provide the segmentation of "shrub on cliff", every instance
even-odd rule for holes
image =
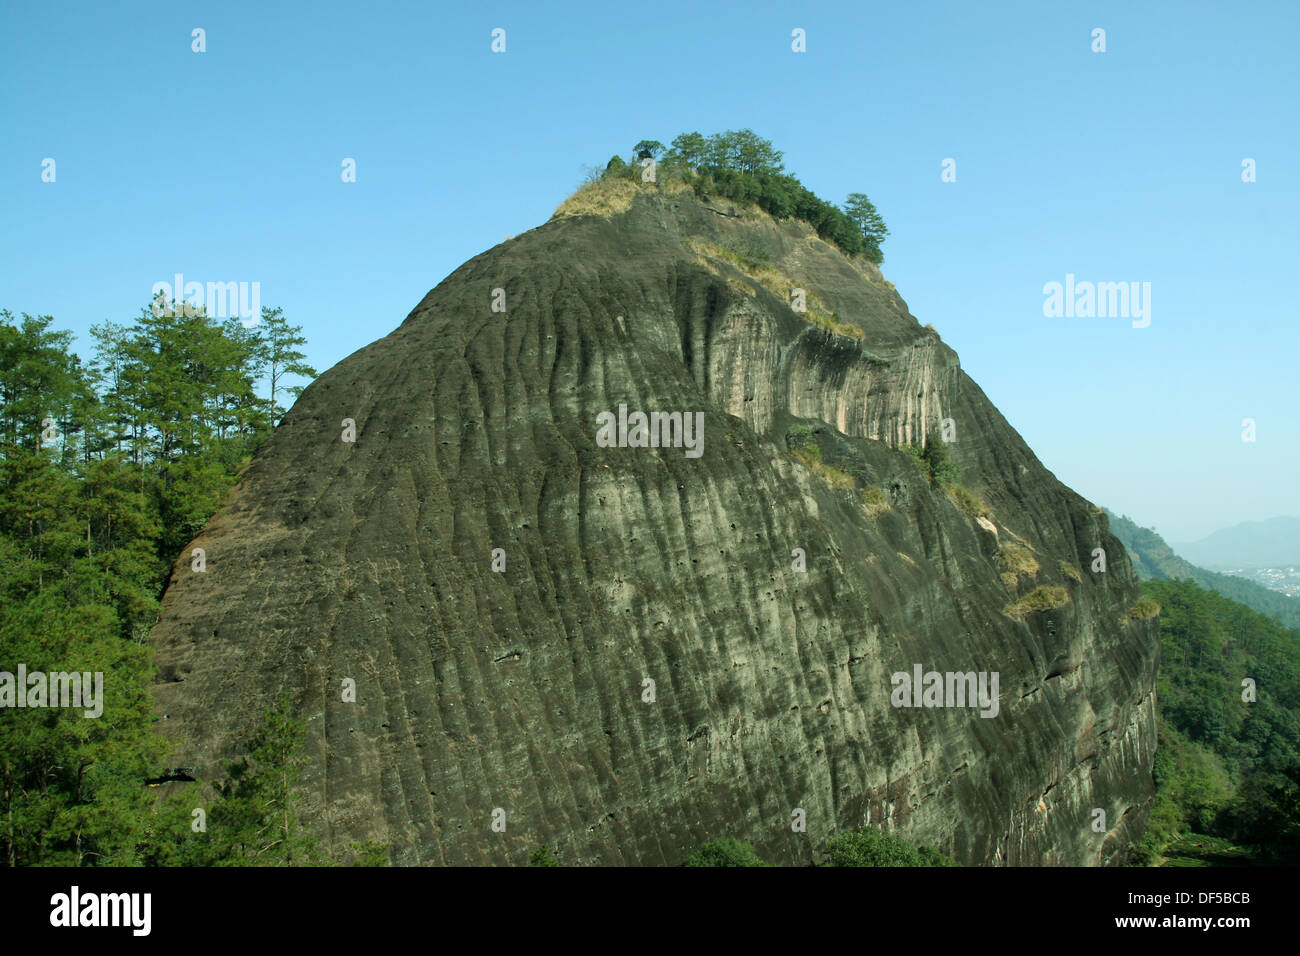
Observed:
[[[684,861],[683,865],[690,867],[768,867],[772,865],[761,858],[750,844],[731,838],[721,838],[703,844]]]
[[[823,860],[821,865],[830,867],[955,866],[956,862],[932,847],[915,848],[897,837],[872,827],[867,826],[854,831],[839,834],[828,841],[823,849]]]
[[[927,439],[923,457],[933,482],[937,484],[956,484],[960,482],[960,472],[956,464],[950,460],[946,442],[936,441],[931,437]]]
[[[811,427],[804,425],[793,425],[787,432],[786,439],[787,447],[791,452],[816,461],[821,461],[821,454]]]
[[[1069,595],[1064,587],[1056,586],[1039,586],[1015,602],[1004,607],[1003,613],[1015,617],[1022,617],[1029,614],[1058,609],[1069,603]]]
[[[884,513],[891,508],[889,497],[880,488],[870,485],[863,488],[861,492],[862,500],[868,514],[874,517]]]
[[[1132,620],[1144,620],[1159,616],[1160,612],[1160,607],[1159,603],[1147,596],[1144,596],[1132,607],[1127,611],[1126,616]]]
[[[529,858],[529,866],[540,867],[559,867],[559,862],[552,854],[548,847],[544,845],[533,851]]]
[[[944,486],[944,490],[951,502],[956,506],[971,516],[977,518],[981,517],[990,518],[993,514],[992,510],[977,494],[958,484],[949,484]]]
[[[928,437],[924,447],[906,443],[898,444],[897,449],[909,455],[920,470],[929,477],[932,483],[939,485],[957,485],[960,481],[960,472],[956,464],[950,459],[946,443]]]
[[[914,464],[921,470],[928,473],[928,469],[924,459],[924,453],[920,446],[907,443],[902,443],[897,446],[897,450],[907,454]]]

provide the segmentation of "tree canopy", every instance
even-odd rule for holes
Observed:
[[[1142,591],[1161,606],[1161,663],[1157,686],[1160,715],[1155,771],[1157,792],[1146,837],[1139,848],[1139,860],[1152,862],[1188,833],[1223,840],[1247,848],[1258,862],[1300,863],[1300,661],[1300,633],[1188,580],[1147,580]]]
[[[843,208],[821,199],[785,171],[783,152],[748,128],[704,136],[697,131],[677,135],[660,159],[661,142],[650,139],[640,140],[634,148],[631,163],[609,161],[605,176],[630,176],[643,150],[655,157],[662,168],[679,171],[700,196],[715,194],[755,204],[777,218],[795,218],[811,224],[820,236],[850,254],[859,254],[878,264],[884,259],[880,246],[889,233],[882,217],[864,193],[851,193]]]
[[[313,856],[312,841],[295,822],[293,774],[301,733],[287,710],[269,711],[251,732],[249,758],[229,771],[230,781],[176,783],[164,800],[150,784],[166,777],[171,746],[156,733],[150,690],[156,676],[144,637],[157,618],[159,599],[173,563],[220,503],[283,410],[276,398],[295,393],[286,376],[315,374],[303,361],[301,328],[287,323],[279,309],[263,309],[261,328],[245,329],[238,320],[219,322],[201,311],[176,315],[145,307],[131,324],[107,322],[92,327],[94,359],[88,364],[71,351],[72,334],[52,329],[53,318],[0,312],[0,672],[101,674],[98,717],[71,707],[7,708],[0,722],[0,861],[8,865],[136,865],[144,863],[239,863],[300,862]],[[197,829],[196,808],[206,813],[207,830]]]

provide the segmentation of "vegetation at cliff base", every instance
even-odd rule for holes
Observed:
[[[536,867],[558,867],[559,863],[548,847],[544,845],[531,852],[529,859],[529,865]]]
[[[936,849],[928,846],[914,847],[897,837],[873,827],[865,826],[853,831],[840,834],[828,840],[823,850],[821,865],[831,867],[908,867],[957,866],[956,862]]]
[[[770,867],[772,864],[760,858],[751,845],[733,838],[725,837],[703,844],[684,861],[683,865],[689,867]]]
[[[1137,862],[1183,864],[1300,863],[1300,634],[1238,603],[1188,581],[1147,580],[1142,587],[1148,599],[1160,605],[1161,665],[1158,681],[1159,735],[1155,766],[1156,796],[1146,835],[1138,849]]]
[[[857,829],[841,833],[827,840],[818,856],[817,865],[827,867],[909,867],[957,866],[957,862],[930,846],[915,847],[898,837],[871,826],[864,826]],[[768,867],[772,864],[762,859],[750,843],[727,837],[704,843],[685,860],[682,865],[692,867]]]
[[[161,593],[173,564],[226,495],[297,389],[285,377],[315,375],[303,361],[301,328],[289,325],[278,309],[263,309],[258,324],[248,330],[236,319],[220,322],[198,309],[148,307],[129,326],[110,322],[93,327],[94,357],[88,362],[72,352],[73,334],[53,329],[53,318],[0,312],[0,672],[103,674],[93,708],[6,706],[0,725],[0,861],[7,865],[267,864],[311,861],[315,845],[297,822],[293,782],[301,728],[283,708],[266,712],[247,743],[247,754],[207,791],[200,782],[166,782],[171,745],[155,731],[151,691],[155,671],[145,638],[157,618]]]

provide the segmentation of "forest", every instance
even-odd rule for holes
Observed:
[[[1300,645],[1300,633],[1189,580],[1147,580],[1142,585],[1145,594],[1160,604],[1161,664],[1158,679],[1159,740],[1155,763],[1156,799],[1146,834],[1135,861],[1146,864],[1217,865],[1300,863]]]
[[[302,386],[289,383],[316,375],[301,350],[306,338],[278,309],[263,308],[254,327],[159,307],[154,302],[129,324],[106,322],[93,327],[94,357],[85,362],[73,351],[73,334],[53,328],[53,318],[0,312],[0,672],[79,672],[104,675],[100,717],[57,706],[6,709],[0,727],[0,859],[7,865],[255,864],[317,861],[314,842],[297,819],[295,783],[301,752],[302,725],[283,704],[264,713],[260,727],[220,780],[192,781],[169,768],[170,746],[156,729],[151,694],[154,670],[147,640],[170,569],[184,547],[212,515]],[[358,848],[358,860],[374,861],[376,848]]]

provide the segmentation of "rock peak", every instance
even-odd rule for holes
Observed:
[[[194,541],[208,553],[204,575],[177,561],[154,636],[162,680],[155,693],[186,764],[211,775],[259,707],[287,694],[309,722],[308,815],[334,849],[362,839],[391,844],[395,863],[517,863],[543,843],[571,862],[676,864],[702,840],[739,835],[774,860],[806,863],[833,832],[870,821],[972,863],[1092,864],[1121,861],[1153,798],[1155,623],[1125,616],[1140,595],[1131,567],[1101,513],[1050,475],[931,330],[923,329],[876,266],[825,243],[804,223],[777,220],[742,204],[623,181],[571,196],[547,223],[473,258],[429,293],[397,330],[341,362],[307,387],[225,506]],[[893,675],[998,673],[996,708],[892,703]],[[808,832],[791,832],[793,810],[805,810]],[[356,702],[342,700],[343,680],[356,680]],[[1107,555],[1106,572],[1092,571],[1096,548]],[[944,447],[919,458],[904,446]],[[1094,831],[1094,807],[1111,823]]]

